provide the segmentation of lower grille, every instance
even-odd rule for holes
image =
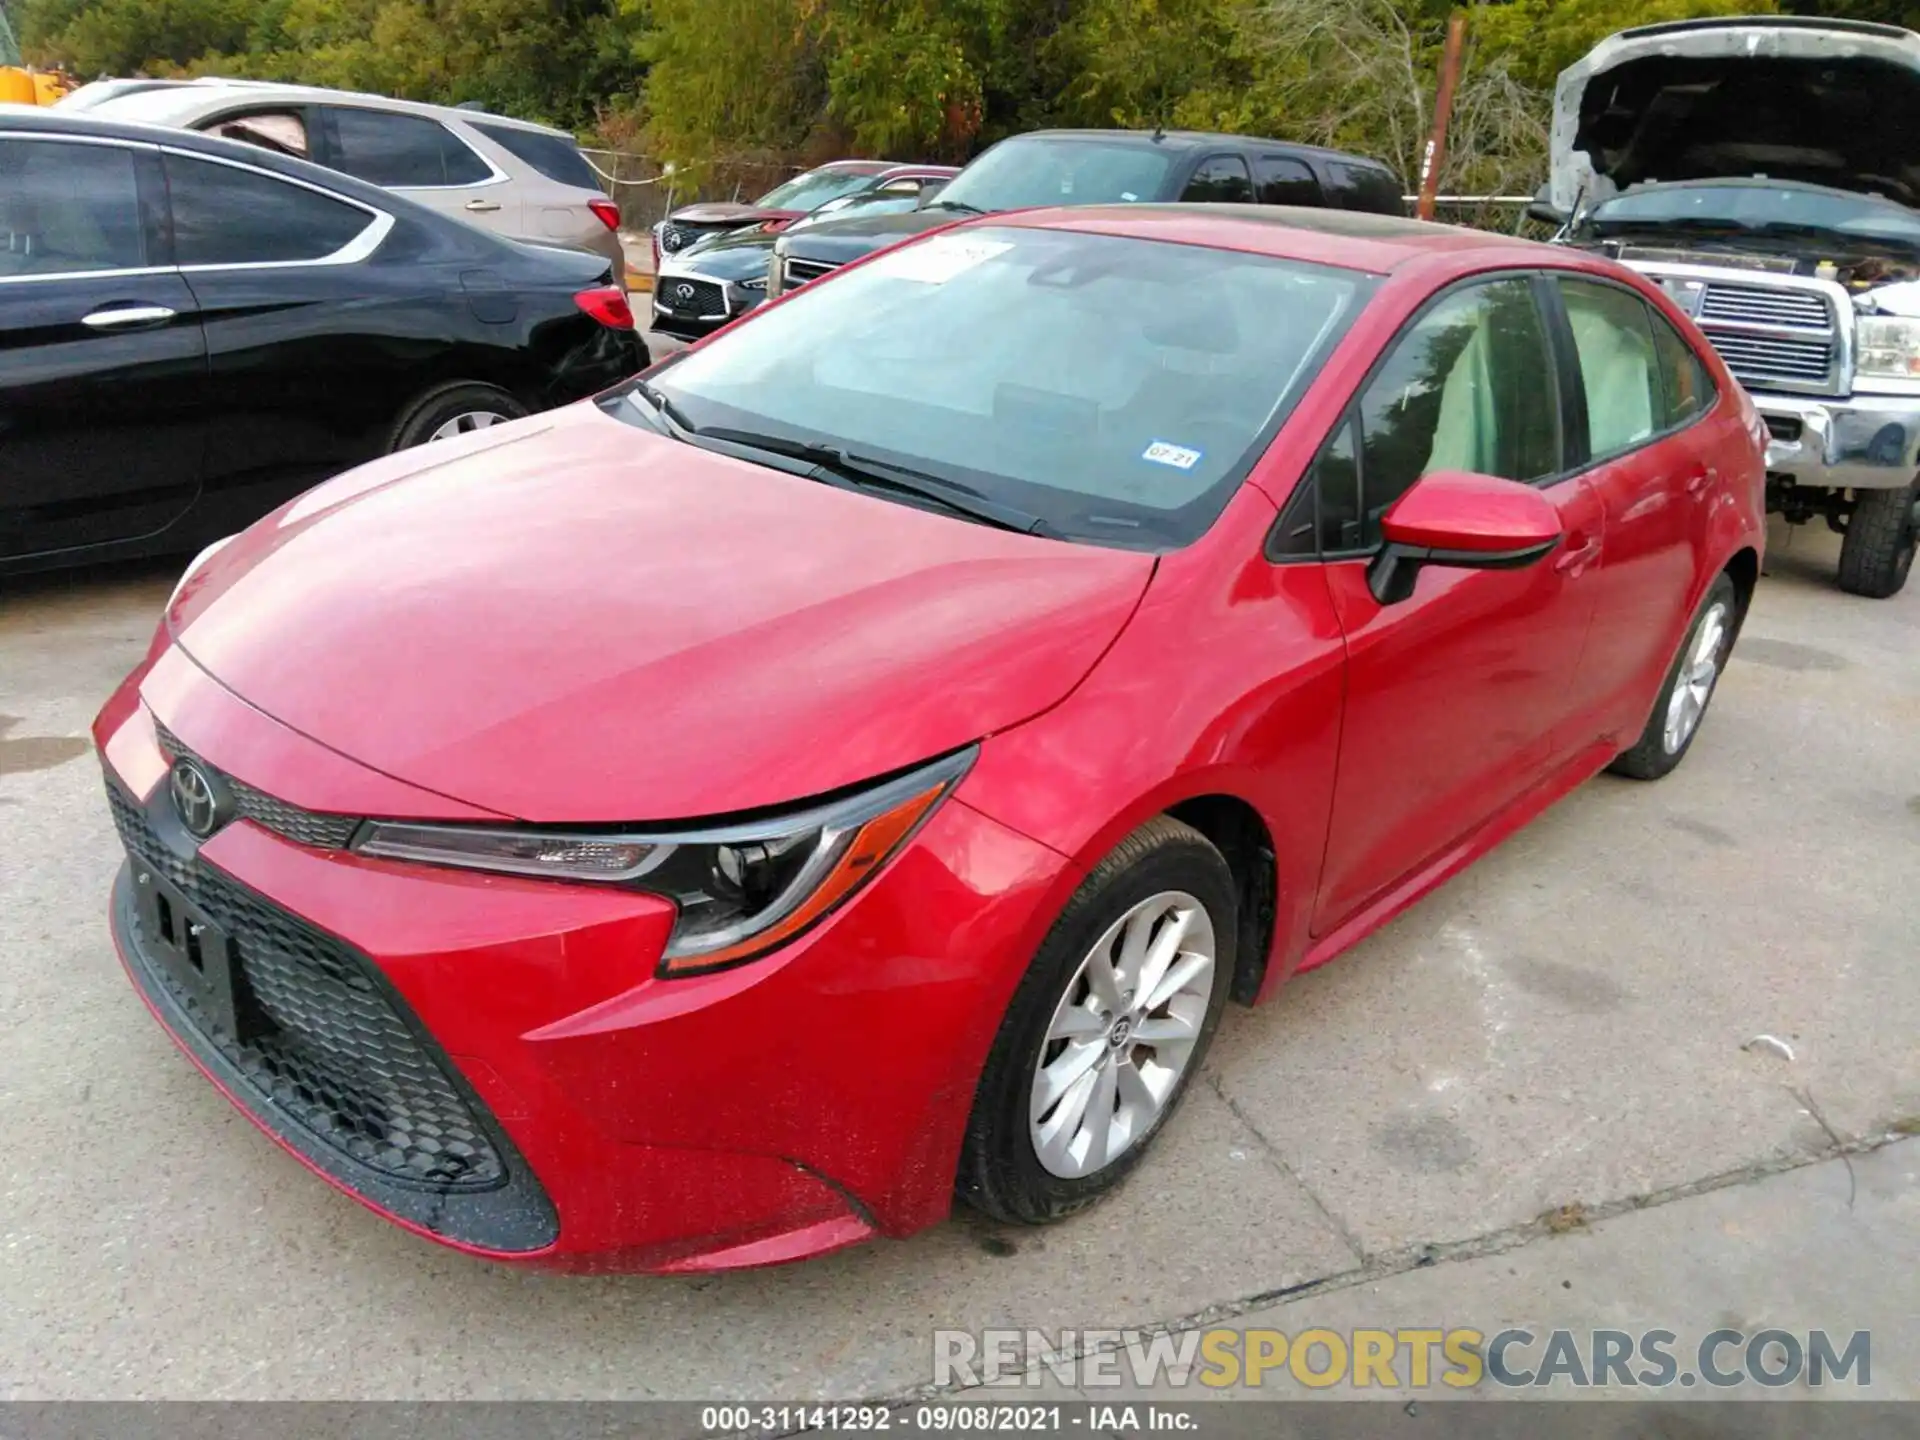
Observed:
[[[784,263],[784,279],[787,288],[793,288],[821,277],[839,267],[835,263],[791,258],[787,258]]]
[[[507,1179],[503,1158],[433,1047],[402,1012],[401,1004],[367,960],[337,940],[246,890],[199,859],[182,859],[156,834],[140,804],[110,779],[107,787],[117,829],[138,871],[149,866],[230,938],[236,954],[236,1003],[247,1021],[240,1036],[227,1031],[159,966],[140,962],[254,1091],[253,1108],[285,1115],[315,1139],[386,1179],[447,1193],[491,1189]]]
[[[1785,442],[1798,442],[1803,434],[1803,423],[1797,418],[1773,415],[1765,415],[1764,422],[1771,438]]]

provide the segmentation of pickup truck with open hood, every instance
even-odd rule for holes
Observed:
[[[1655,279],[1694,318],[1751,396],[1768,426],[1768,508],[1796,525],[1818,517],[1843,536],[1838,583],[1850,593],[1885,598],[1904,587],[1920,536],[1920,105],[1920,35],[1891,26],[1841,20],[1756,17],[1657,24],[1612,35],[1558,77],[1551,139],[1552,174],[1533,211],[1561,224],[1561,241],[1607,253]]]

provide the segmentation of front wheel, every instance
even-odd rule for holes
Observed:
[[[1838,584],[1843,591],[1869,598],[1888,598],[1903,590],[1920,544],[1920,481],[1903,489],[1859,491],[1853,512],[1849,517],[1839,559]]]
[[[1609,768],[1615,773],[1642,780],[1660,779],[1678,766],[1697,734],[1732,646],[1739,602],[1731,578],[1721,573],[1709,589],[1673,663],[1643,733],[1634,746],[1616,758]]]
[[[1035,1224],[1056,1220],[1090,1205],[1125,1178],[1177,1106],[1201,1063],[1225,1005],[1235,960],[1236,890],[1227,861],[1201,834],[1171,817],[1159,816],[1126,839],[1085,879],[1055,923],[1014,995],[979,1083],[956,1184],[961,1197],[996,1219]]]

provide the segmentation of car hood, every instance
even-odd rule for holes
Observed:
[[[688,274],[730,281],[765,277],[768,271],[774,243],[773,237],[757,230],[730,233],[682,252],[662,265],[660,273],[663,279],[675,274]]]
[[[177,642],[203,669],[256,708],[326,746],[386,774],[506,816],[540,822],[658,821],[726,814],[806,799],[914,764],[1030,718],[1070,693],[1126,624],[1154,570],[1153,557],[1006,532],[844,490],[677,443],[586,404],[381,459],[319,487],[242,534],[183,586],[167,618]]]
[[[1920,203],[1920,172],[1910,147],[1893,146],[1898,161],[1887,160],[1886,119],[1920,111],[1920,37],[1895,27],[1867,23],[1782,17],[1754,17],[1727,21],[1684,21],[1623,31],[1602,42],[1558,78],[1552,127],[1550,195],[1554,207],[1566,215],[1641,182],[1764,176],[1890,196],[1907,204]]]
[[[971,212],[938,208],[937,202],[931,207],[906,212],[854,217],[841,221],[823,221],[789,233],[783,241],[783,254],[833,264],[844,264],[879,249],[924,232],[967,219]]]
[[[740,202],[708,202],[683,207],[672,212],[669,218],[670,222],[692,225],[714,225],[719,224],[738,225],[777,220],[790,221],[808,212],[797,210],[768,208]]]

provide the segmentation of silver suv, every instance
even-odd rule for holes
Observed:
[[[469,108],[438,106],[343,91],[259,82],[202,80],[107,95],[82,102],[102,119],[145,123],[222,135],[320,164],[405,195],[428,207],[515,239],[590,251],[609,258],[623,283],[627,266],[618,233],[619,215],[571,136],[558,130]]]

